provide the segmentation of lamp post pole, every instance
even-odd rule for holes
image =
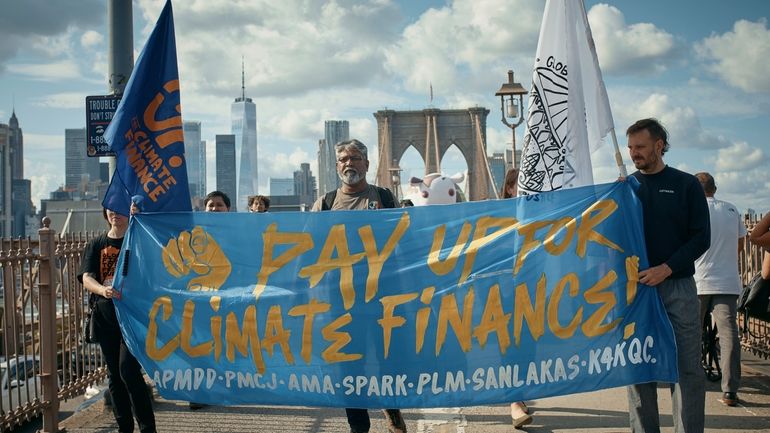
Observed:
[[[133,69],[133,31],[132,2],[128,0],[109,0],[107,4],[108,24],[108,36],[109,42],[108,59],[109,89],[112,94],[117,95],[122,94]],[[116,168],[116,161],[114,156],[108,157],[110,180]]]
[[[392,191],[397,201],[401,199],[401,194],[400,175],[401,171],[400,167],[396,164],[387,170],[390,172],[390,178],[392,187]]]
[[[520,120],[519,122],[509,126],[512,132],[512,168],[517,168],[516,144],[516,135],[515,130],[517,126],[522,122]]]

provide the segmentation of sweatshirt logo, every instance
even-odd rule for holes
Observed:
[[[674,194],[675,192],[674,190],[666,189],[660,189],[659,192],[664,193],[670,194]]]

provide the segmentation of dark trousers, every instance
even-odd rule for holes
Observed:
[[[671,390],[674,433],[704,433],[705,395],[705,376],[701,363],[702,324],[696,286],[693,277],[676,279],[668,279],[659,284],[656,288],[672,325],[675,337],[679,377],[679,382],[670,386]],[[652,382],[628,386],[628,392],[630,423],[632,433],[660,433],[659,410],[657,400],[657,384]]]
[[[348,423],[351,429],[351,432],[358,433],[364,433],[369,432],[370,426],[371,426],[368,411],[367,409],[349,408],[345,409],[347,415]]]
[[[349,425],[352,433],[368,433],[371,426],[369,415],[367,409],[351,408],[345,408]],[[389,431],[393,431],[393,427],[398,431],[402,431],[406,432],[406,428],[399,409],[384,409],[383,412],[389,425]]]
[[[132,433],[134,429],[134,415],[138,422],[140,433],[156,433],[155,420],[151,398],[144,380],[140,365],[136,359],[128,350],[120,331],[112,301],[98,296],[93,318],[95,325],[95,333],[104,356],[108,371],[108,387],[111,395],[113,413],[117,422],[119,433]]]

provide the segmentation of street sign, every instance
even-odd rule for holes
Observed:
[[[104,132],[112,119],[120,101],[122,95],[97,95],[86,97],[87,153],[88,157],[110,156],[114,156],[114,153],[110,152],[110,146],[105,141],[103,137]]]

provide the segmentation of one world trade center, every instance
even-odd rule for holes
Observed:
[[[256,107],[251,98],[245,97],[245,73],[242,67],[242,95],[231,104],[231,132],[235,137],[235,151],[238,158],[236,162],[237,198],[234,202],[231,210],[243,210],[247,208],[248,197],[257,194],[258,188],[257,147],[256,112]]]

